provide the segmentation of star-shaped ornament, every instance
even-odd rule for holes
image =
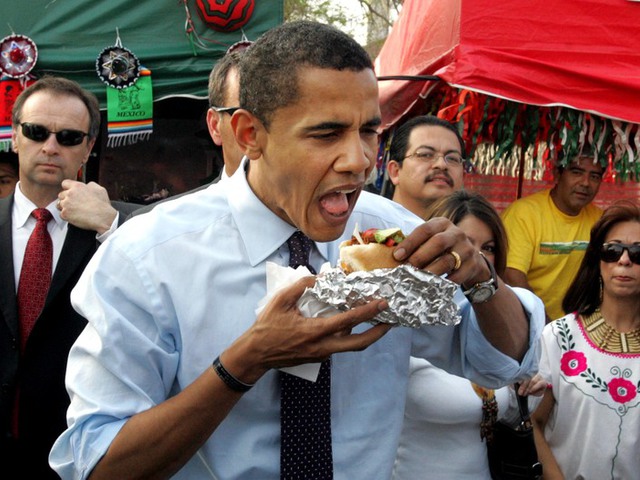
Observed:
[[[120,89],[128,87],[134,84],[137,80],[140,74],[139,70],[140,64],[136,56],[129,50],[125,48],[116,46],[106,48],[101,52],[96,61],[96,70],[101,80],[109,86]]]

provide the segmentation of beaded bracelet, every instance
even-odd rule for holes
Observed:
[[[244,393],[251,389],[255,385],[251,384],[247,384],[241,381],[236,378],[229,372],[225,368],[222,364],[219,355],[213,362],[212,366],[217,374],[226,385],[231,389],[235,391]]]

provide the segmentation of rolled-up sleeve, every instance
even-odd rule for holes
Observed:
[[[532,376],[537,372],[540,355],[540,336],[545,322],[543,302],[534,294],[526,289],[510,287],[518,297],[528,318],[529,328],[528,350],[520,362],[499,351],[486,339],[479,326],[473,309],[460,290],[456,293],[455,300],[460,309],[461,321],[456,327],[434,326],[423,326],[419,335],[415,335],[412,355],[419,357],[423,357],[452,374],[460,375],[488,388],[498,388]]]

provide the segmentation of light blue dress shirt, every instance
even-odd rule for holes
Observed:
[[[63,479],[85,479],[129,417],[157,405],[187,386],[211,365],[211,361],[254,323],[256,306],[266,293],[265,262],[288,265],[286,241],[295,229],[276,216],[252,193],[242,167],[231,178],[201,191],[159,205],[149,213],[135,217],[119,228],[95,254],[72,294],[72,304],[90,322],[71,350],[66,381],[72,400],[68,415],[69,427],[55,443],[49,460]],[[459,290],[456,298],[464,320],[456,327],[395,328],[364,351],[336,354],[332,358],[332,435],[335,479],[390,479],[403,419],[410,355],[424,356],[438,365],[488,385],[501,385],[532,373],[537,368],[539,335],[545,320],[542,302],[527,290],[517,292],[530,318],[530,349],[521,364],[495,350],[482,335],[469,304]],[[276,371],[270,371],[244,395],[198,453],[173,477],[179,479],[278,479],[280,438],[279,384]],[[361,228],[398,226],[408,233],[422,221],[393,201],[363,192],[342,238],[330,243],[317,244],[310,261],[317,269],[326,261],[336,264],[339,243],[351,235],[356,221]],[[370,328],[363,324],[353,331]]]

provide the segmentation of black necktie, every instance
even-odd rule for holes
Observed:
[[[328,480],[333,478],[333,468],[331,444],[330,387],[330,360],[323,361],[316,383],[280,371],[281,390],[281,479]],[[307,266],[311,272],[316,273],[309,263],[309,253],[313,242],[299,231],[293,234],[287,242],[290,254],[289,266],[294,268],[301,265]]]

